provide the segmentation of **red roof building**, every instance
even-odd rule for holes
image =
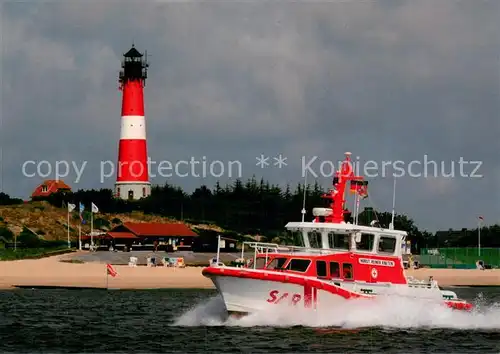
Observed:
[[[39,197],[46,197],[54,193],[61,192],[71,192],[71,187],[67,185],[64,181],[60,180],[45,180],[43,183],[36,187],[30,198]]]
[[[189,227],[183,223],[135,223],[127,222],[123,224],[118,226],[117,226],[111,231],[116,232],[124,232],[129,231],[137,236],[142,237],[194,237],[199,236]]]
[[[103,238],[107,243],[116,245],[121,244],[127,245],[134,248],[144,246],[150,246],[156,244],[161,248],[165,248],[166,245],[170,245],[190,249],[195,238],[199,235],[193,231],[186,224],[180,223],[135,223],[128,222],[117,226],[105,234]]]

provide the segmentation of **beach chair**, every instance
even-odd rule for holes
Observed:
[[[147,260],[147,266],[150,267],[155,267],[156,265],[156,258],[154,257],[148,257]]]
[[[182,268],[184,268],[186,266],[184,260],[184,258],[183,257],[179,257],[178,259],[177,257],[177,267]]]
[[[177,258],[169,258],[169,266],[174,267],[176,267],[177,262]]]
[[[246,262],[244,258],[237,258],[234,262],[236,267],[237,267],[241,268],[245,266]]]
[[[162,259],[162,263],[164,267],[168,267],[170,265],[169,262],[169,257],[163,257]]]
[[[137,267],[138,258],[136,257],[130,257],[129,260],[129,264],[128,262],[129,267]]]

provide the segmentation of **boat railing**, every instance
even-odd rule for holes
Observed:
[[[432,277],[428,280],[421,280],[417,279],[412,276],[406,276],[408,285],[409,287],[420,288],[439,288],[438,284],[439,283],[432,278]]]
[[[245,247],[246,246],[254,249],[253,256],[253,268],[255,268],[258,254],[265,254],[267,259],[268,255],[273,254],[297,254],[302,252],[306,252],[310,254],[331,254],[335,252],[331,249],[316,248],[296,246],[281,245],[274,243],[255,242],[251,241],[245,241],[242,245],[241,259],[244,259]]]
[[[255,252],[260,253],[289,253],[304,252],[322,254],[329,254],[334,253],[334,250],[330,248],[318,248],[298,246],[281,245],[274,243],[266,243],[260,242],[244,241],[242,247],[242,259],[244,255],[245,245],[249,246],[250,248],[254,248]]]

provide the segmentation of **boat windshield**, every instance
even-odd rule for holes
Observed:
[[[349,249],[349,239],[350,235],[346,233],[342,233],[330,232],[328,233],[329,247],[331,248],[347,250]]]
[[[287,229],[286,234],[284,241],[284,244],[296,246],[300,247],[304,247],[304,244],[302,232],[298,231],[294,231],[288,230]]]
[[[309,243],[311,248],[320,248],[322,247],[322,243],[321,238],[322,237],[320,232],[316,231],[311,231],[309,232],[308,233]]]
[[[366,251],[372,251],[374,246],[375,236],[374,234],[368,233],[362,233],[359,242],[356,242],[356,248],[357,250]]]

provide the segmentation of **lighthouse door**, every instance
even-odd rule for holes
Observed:
[[[128,197],[129,199],[133,199],[134,198],[134,194],[132,190],[129,190],[128,193]]]

